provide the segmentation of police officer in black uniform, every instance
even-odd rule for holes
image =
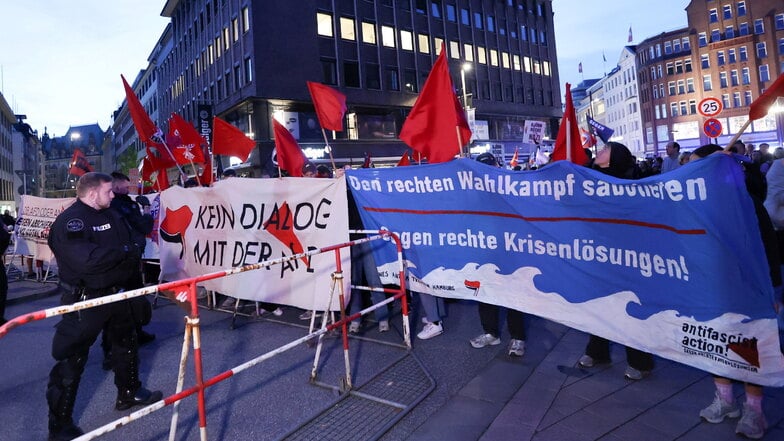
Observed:
[[[109,209],[112,198],[112,177],[106,174],[90,172],[82,176],[76,185],[77,201],[61,213],[52,224],[48,242],[58,263],[62,304],[71,304],[78,301],[113,294],[129,288],[140,272],[141,244],[134,241],[129,226],[115,210]],[[160,401],[163,393],[143,388],[139,379],[138,344],[134,321],[129,301],[121,301],[64,315],[57,325],[52,345],[52,355],[57,362],[51,371],[46,394],[49,408],[49,440],[69,440],[82,434],[82,430],[73,423],[72,414],[80,379],[86,364],[89,350],[104,326],[108,325],[115,381],[118,391],[115,409],[124,410],[136,405],[145,405]]]

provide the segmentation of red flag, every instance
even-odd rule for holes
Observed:
[[[580,141],[580,134],[577,122],[575,110],[572,100],[571,89],[571,85],[566,82],[566,94],[564,115],[557,136],[554,149],[551,156],[552,161],[567,159],[576,164],[583,165],[587,162],[587,157]]]
[[[159,191],[162,191],[166,189],[170,186],[167,173],[165,168],[155,168],[154,164],[154,160],[151,160],[148,150],[148,155],[143,159],[142,172],[142,181],[145,182],[155,183],[154,187]],[[154,180],[152,175],[157,172],[155,179]]]
[[[397,166],[406,166],[410,165],[410,157],[408,151],[406,151],[401,158],[397,164]]]
[[[212,165],[212,161],[205,161],[204,168],[199,180],[201,184],[206,186],[210,185],[214,182],[214,178]]]
[[[138,98],[123,76],[121,75],[126,95],[126,100],[128,105],[128,109],[139,137],[143,144],[148,145],[159,145],[163,137],[163,133],[154,123],[144,109]]]
[[[347,109],[346,102],[346,96],[338,91],[328,86],[319,83],[307,81],[307,84],[317,115],[320,124],[322,128],[335,131],[343,131],[343,118]]]
[[[291,177],[303,177],[302,168],[306,162],[305,157],[296,141],[289,131],[282,125],[278,121],[273,119],[274,139],[277,152],[277,158],[278,166],[287,172]]]
[[[76,148],[73,154],[69,170],[69,174],[77,176],[81,176],[88,172],[92,172],[93,170],[86,157],[80,149]]]
[[[255,141],[247,137],[244,133],[234,126],[223,120],[214,116],[213,131],[213,154],[218,155],[222,155],[235,156],[245,162],[256,145]]]
[[[368,151],[367,153],[366,151],[363,163],[362,168],[371,168],[372,164],[371,155]]]
[[[516,147],[512,158],[510,161],[510,167],[514,168],[515,167],[518,165],[519,161],[518,152],[518,148]]]
[[[399,138],[427,158],[430,163],[437,163],[449,161],[459,154],[462,147],[470,141],[471,133],[464,112],[457,99],[447,65],[445,44],[443,42],[441,51],[429,75],[415,104],[403,125]],[[458,131],[460,136],[458,141]]]
[[[201,163],[205,162],[202,150],[202,144],[206,143],[203,137],[196,131],[194,127],[185,121],[182,117],[175,113],[173,113],[169,121],[169,135],[167,138],[167,144],[171,150],[177,163],[183,165],[193,163]]]
[[[784,96],[784,74],[781,74],[766,91],[750,104],[749,120],[755,120],[766,116],[771,105],[775,102],[778,97]]]

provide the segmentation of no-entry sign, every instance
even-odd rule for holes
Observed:
[[[720,121],[714,118],[709,118],[704,122],[703,126],[703,130],[706,135],[710,138],[716,138],[721,135],[722,131],[722,125]]]

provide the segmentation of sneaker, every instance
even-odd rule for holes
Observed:
[[[378,329],[380,333],[386,332],[390,330],[390,326],[388,320],[381,320],[379,323]]]
[[[261,315],[269,313],[273,315],[278,317],[282,316],[284,312],[281,308],[276,308],[275,310],[271,311],[261,308],[260,307],[260,311]]]
[[[237,305],[237,299],[230,297],[226,297],[220,305],[221,310],[222,309],[227,309],[234,310],[236,305]]]
[[[302,320],[311,320],[313,314],[314,315],[315,313],[315,318],[320,318],[321,314],[322,313],[318,312],[309,310],[299,315],[299,319]]]
[[[476,337],[470,340],[470,344],[475,348],[482,348],[489,345],[499,345],[501,341],[500,338],[494,336],[488,333],[489,334],[483,334]]]
[[[610,363],[610,359],[605,359],[597,360],[590,356],[586,354],[581,356],[578,362],[578,366],[585,368],[591,368],[598,364],[603,364]]]
[[[354,321],[353,323],[352,321],[349,327],[348,332],[354,334],[358,333],[360,328],[360,324],[358,321]]]
[[[744,403],[742,416],[736,427],[736,434],[743,436],[750,439],[761,439],[764,435],[765,431],[767,427],[767,423],[764,414],[752,408]]]
[[[643,371],[636,369],[628,365],[624,373],[624,377],[629,380],[640,380],[649,374],[649,371]]]
[[[701,410],[699,414],[701,418],[710,423],[719,423],[723,421],[725,417],[736,418],[741,415],[740,409],[733,403],[722,400],[717,392],[713,401],[708,407]],[[738,427],[740,429],[740,423]]]
[[[511,339],[508,349],[508,355],[522,357],[525,352],[525,340]]]
[[[420,333],[417,334],[417,338],[425,340],[435,337],[443,333],[443,327],[441,323],[435,323],[427,322]]]

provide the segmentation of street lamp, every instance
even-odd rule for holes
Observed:
[[[461,65],[461,79],[463,99],[463,104],[464,110],[468,110],[467,99],[467,95],[465,77],[466,72],[471,70],[472,66],[470,63],[466,62]]]

